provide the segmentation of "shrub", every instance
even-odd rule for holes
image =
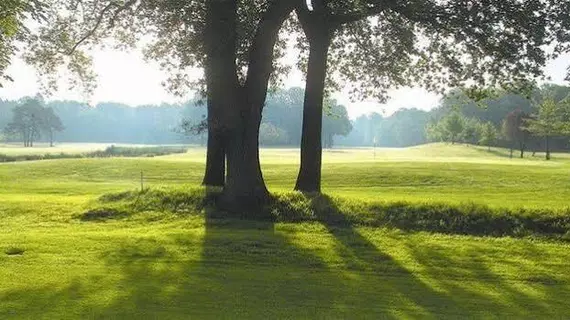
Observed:
[[[274,194],[271,202],[259,210],[242,213],[227,212],[216,207],[219,190],[191,189],[193,190],[147,190],[141,193],[136,191],[108,194],[101,197],[95,206],[106,208],[110,205],[132,214],[148,212],[166,212],[176,214],[206,214],[208,218],[218,219],[227,218],[272,220],[282,222],[318,221],[328,226],[350,227],[355,226],[368,226],[372,227],[387,226],[404,230],[486,236],[508,236],[521,237],[530,235],[553,237],[563,240],[569,238],[570,230],[570,208],[556,212],[545,209],[500,209],[472,203],[457,205],[434,203],[384,202],[365,202],[314,194],[304,194],[296,192]]]

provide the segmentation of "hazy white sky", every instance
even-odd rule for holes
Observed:
[[[157,65],[144,62],[139,53],[130,53],[105,50],[94,53],[95,71],[99,74],[98,87],[91,99],[92,103],[111,101],[132,105],[151,104],[159,104],[163,102],[180,102],[181,99],[173,97],[162,88],[161,83],[164,79],[164,75],[159,69]],[[401,108],[415,108],[427,110],[437,106],[440,97],[419,88],[406,88],[390,92],[391,99],[385,104],[379,104],[374,101],[363,101],[355,103],[350,102],[347,97],[339,93],[335,95],[336,99],[346,106],[350,117],[354,118],[362,114],[373,112],[383,113],[388,115]],[[35,73],[19,59],[15,59],[8,71],[15,81],[0,89],[0,99],[16,99],[24,96],[35,95],[38,89]],[[555,83],[563,83],[566,68],[570,63],[570,54],[551,62],[545,70]],[[85,100],[80,94],[66,89],[64,85],[51,99],[62,99]],[[293,72],[286,82],[285,86],[304,86],[300,72]]]

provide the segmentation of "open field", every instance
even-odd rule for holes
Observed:
[[[82,221],[77,217],[101,194],[139,188],[141,170],[147,178],[146,187],[197,187],[202,175],[204,149],[195,148],[185,154],[151,158],[79,159],[36,161],[0,164],[0,314],[0,318],[300,318],[565,318],[570,312],[570,243],[531,239],[499,238],[408,232],[392,228],[340,227],[318,222],[288,223],[249,222],[210,219],[201,214],[175,215],[158,212],[102,222]],[[367,149],[325,151],[323,175],[324,192],[356,201],[398,201],[453,204],[475,202],[497,208],[546,208],[555,213],[570,206],[570,156],[556,154],[550,163],[541,158],[509,159],[505,150],[488,151],[480,147],[437,145],[402,149]],[[262,156],[264,174],[271,191],[285,192],[293,187],[297,171],[298,155],[297,150],[263,149]]]
[[[157,145],[132,144],[100,143],[57,143],[51,148],[48,143],[36,143],[34,147],[26,148],[22,147],[21,144],[9,143],[11,144],[0,143],[0,153],[8,156],[31,155],[60,154],[77,154],[103,150],[112,145],[119,147],[153,147]]]

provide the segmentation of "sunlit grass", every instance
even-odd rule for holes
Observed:
[[[197,188],[203,173],[204,149],[194,147],[186,154],[151,158],[51,160],[0,164],[0,318],[163,318],[435,318],[567,318],[570,298],[570,245],[565,242],[527,239],[479,237],[401,231],[397,229],[329,225],[325,222],[279,223],[218,220],[199,215],[173,215],[157,212],[117,220],[83,221],[79,217],[100,194],[139,189],[141,170],[146,178],[145,187]],[[324,151],[323,191],[353,202],[402,200],[413,203],[455,203],[472,202],[498,208],[532,207],[556,210],[567,207],[570,196],[570,158],[558,153],[550,163],[539,158],[509,159],[506,149],[488,153],[485,148],[438,144],[405,149],[377,149],[375,158],[372,149]],[[271,191],[291,191],[297,174],[298,150],[263,149],[262,156],[264,174]]]

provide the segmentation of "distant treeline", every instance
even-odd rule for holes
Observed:
[[[498,135],[492,145],[504,147],[512,147],[513,141],[505,132],[504,124],[508,117],[518,112],[532,118],[537,117],[540,113],[536,97],[527,98],[519,95],[509,94],[501,95],[476,103],[463,96],[458,90],[441,100],[440,105],[430,111],[426,111],[415,109],[400,109],[388,117],[384,117],[376,112],[361,116],[352,122],[353,130],[345,137],[339,137],[336,142],[340,145],[353,146],[371,146],[375,144],[381,147],[403,147],[423,144],[429,142],[448,141],[439,135],[430,134],[430,129],[450,116],[459,115],[462,121],[466,122],[465,128],[472,123],[491,124]],[[547,94],[557,101],[561,101],[569,97],[570,87],[554,85],[544,85],[537,94]],[[553,136],[550,140],[550,146],[552,150],[569,150],[569,138],[565,135],[561,136]],[[526,144],[529,150],[542,150],[544,146],[544,138],[530,135]],[[456,142],[478,144],[481,139],[462,135]]]
[[[172,144],[177,143],[206,144],[206,134],[191,129],[206,120],[206,107],[196,99],[182,104],[145,105],[134,107],[123,104],[109,102],[91,106],[75,101],[53,101],[45,104],[46,108],[51,108],[61,121],[63,128],[53,139],[57,142],[77,142],[151,144]],[[303,97],[303,90],[299,88],[291,88],[268,95],[260,135],[261,145],[300,145]],[[345,107],[337,104],[335,100],[326,100],[327,113],[323,120],[323,139],[325,144],[332,144],[332,137],[336,135],[348,134],[352,128]],[[22,140],[19,134],[10,135],[5,129],[13,120],[15,109],[28,101],[30,97],[16,101],[0,101],[0,140],[18,142]],[[37,141],[48,141],[49,137],[41,135]]]
[[[426,129],[452,113],[458,113],[464,118],[492,124],[497,128],[498,136],[495,145],[508,147],[509,141],[500,135],[502,125],[508,115],[516,109],[529,115],[538,114],[536,106],[527,99],[517,95],[507,94],[489,100],[481,105],[471,102],[459,101],[454,98],[443,99],[440,105],[430,111],[414,109],[401,109],[389,116],[373,113],[361,116],[351,121],[348,117],[346,108],[330,98],[325,103],[327,112],[323,119],[323,145],[328,148],[334,145],[347,146],[405,147],[426,143],[435,140]],[[56,134],[55,141],[60,142],[134,143],[141,144],[169,144],[178,143],[205,144],[206,138],[205,133],[190,129],[199,126],[206,118],[206,106],[191,100],[183,104],[148,105],[135,107],[116,103],[101,103],[93,107],[74,101],[54,101],[47,104],[61,120],[64,130]],[[266,146],[299,146],[301,137],[303,94],[302,88],[292,88],[285,90],[280,90],[269,95],[263,113],[263,119],[260,132],[260,144]],[[11,122],[12,110],[20,101],[0,101],[0,130]],[[553,150],[568,149],[568,137],[553,137],[551,146]],[[553,86],[558,95],[568,95],[570,87]],[[19,141],[17,137],[3,136],[0,140]],[[42,137],[43,141],[47,141],[49,137]],[[532,143],[540,144],[538,140]]]

